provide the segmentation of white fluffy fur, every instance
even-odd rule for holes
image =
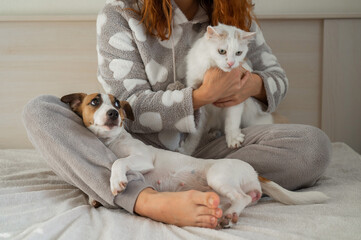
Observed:
[[[159,191],[184,191],[192,189],[202,191],[208,191],[212,190],[218,193],[221,197],[221,206],[225,215],[234,213],[239,215],[245,207],[252,203],[252,198],[256,192],[259,198],[262,192],[261,185],[256,172],[248,163],[237,159],[200,159],[175,152],[159,149],[145,144],[139,140],[133,138],[124,128],[121,119],[116,119],[117,125],[111,128],[105,125],[108,119],[107,112],[113,110],[124,111],[121,109],[116,109],[112,103],[108,95],[101,94],[102,104],[93,115],[94,124],[87,127],[95,134],[110,148],[119,159],[114,162],[111,169],[110,185],[112,193],[116,195],[124,190],[128,182],[126,175],[127,170],[134,170],[143,173],[146,182],[151,184]],[[273,182],[262,183],[262,188],[265,188],[266,193],[278,200],[287,204],[319,203],[324,201],[328,198],[321,193],[316,192],[302,193],[289,192]],[[92,111],[82,111],[84,115]],[[88,105],[80,105],[83,107],[92,107]],[[254,198],[253,204],[259,199]],[[230,220],[228,226],[233,224]]]
[[[208,27],[207,31],[203,37],[197,40],[187,56],[187,85],[197,89],[201,85],[205,72],[212,67],[217,67],[227,72],[242,65],[247,71],[253,71],[245,61],[245,58],[248,51],[248,41],[253,38],[255,33],[249,33],[232,26],[221,24],[215,27]],[[210,104],[201,108],[201,117],[199,122],[197,131],[188,135],[186,139],[178,150],[185,154],[191,155],[195,150],[204,133],[208,133],[211,129],[216,129],[223,130],[225,134],[228,147],[233,148],[240,147],[244,139],[244,135],[241,131],[240,127],[246,127],[259,124],[271,124],[273,121],[271,114],[263,112],[260,105],[252,97],[240,104],[226,108],[219,108]],[[221,54],[220,51],[226,51],[226,54]]]

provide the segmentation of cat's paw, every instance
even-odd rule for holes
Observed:
[[[120,193],[125,190],[126,187],[128,182],[127,178],[125,174],[120,174],[113,171],[112,171],[110,179],[110,185],[112,194],[115,196],[119,193]]]
[[[228,148],[237,148],[241,147],[242,142],[243,143],[245,135],[239,131],[240,132],[235,133],[231,133],[226,135],[226,139]]]

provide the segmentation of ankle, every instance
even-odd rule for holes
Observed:
[[[158,192],[151,188],[146,188],[139,194],[134,207],[134,212],[141,216],[148,216],[148,211],[150,206],[149,202],[151,201],[155,194],[159,193]]]

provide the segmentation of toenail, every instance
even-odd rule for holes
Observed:
[[[214,201],[213,198],[209,198],[208,203],[209,201],[209,204],[213,205]]]
[[[218,209],[216,211],[216,215],[220,215],[221,211],[222,210]]]
[[[211,223],[214,223],[215,222],[215,218],[213,216],[211,219]]]

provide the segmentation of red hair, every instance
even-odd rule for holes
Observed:
[[[206,12],[210,20],[210,24],[214,26],[221,23],[235,26],[246,31],[249,31],[253,20],[257,20],[253,12],[253,7],[252,0],[198,0],[199,4]],[[171,20],[172,22],[172,9],[171,0],[144,0],[142,5],[137,1],[140,8],[140,12],[136,11],[141,17],[141,21],[145,26],[149,34],[156,36],[163,40],[168,40],[172,33]]]

